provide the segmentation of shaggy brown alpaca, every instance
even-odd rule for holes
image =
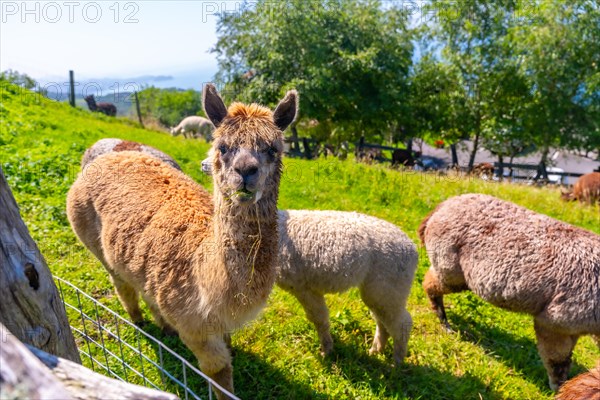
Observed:
[[[423,281],[424,288],[443,326],[449,328],[443,301],[444,295],[469,289],[486,301],[505,309],[533,316],[539,353],[548,374],[550,387],[555,390],[567,379],[571,363],[571,355],[579,336],[589,334],[594,336],[599,345],[600,325],[600,236],[594,233],[534,212],[514,204],[484,194],[467,194],[448,199],[439,205],[422,223],[419,229],[419,235],[427,250],[431,265]]]
[[[136,142],[113,138],[104,138],[106,139],[101,139],[85,151],[84,155],[81,162],[81,168],[82,170],[91,162],[101,155],[111,152],[132,151],[139,151],[155,157],[181,171],[181,168],[173,158],[157,149],[147,145]]]
[[[277,202],[282,163],[283,131],[296,117],[297,93],[291,90],[273,112],[256,104],[246,105],[235,103],[227,109],[213,85],[206,85],[203,92],[203,102],[206,113],[216,127],[212,149],[214,153],[213,175],[214,191],[212,195],[186,175],[149,155],[135,151],[112,152],[99,156],[84,169],[71,188],[67,197],[67,214],[75,233],[109,272],[123,306],[135,322],[143,321],[137,300],[140,293],[148,305],[157,324],[164,328],[173,327],[196,356],[203,371],[229,392],[233,390],[231,356],[223,337],[256,316],[265,304],[274,283],[278,241],[277,224]],[[219,398],[227,397],[220,391],[216,391]]]
[[[96,112],[100,112],[108,116],[116,116],[117,110],[115,105],[111,103],[105,102],[96,103],[95,99],[93,95],[89,95],[84,98],[86,102],[90,111]]]
[[[579,375],[562,385],[556,397],[556,400],[600,400],[600,362],[597,366],[589,371]]]
[[[592,205],[600,201],[600,172],[593,172],[581,176],[573,187],[572,192],[566,192],[561,194],[561,198],[564,200],[577,200]]]

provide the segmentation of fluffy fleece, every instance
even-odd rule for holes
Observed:
[[[586,230],[575,227],[491,196],[479,194],[468,194],[451,198],[440,204],[423,222],[418,232],[425,245],[431,264],[423,283],[432,305],[442,323],[449,327],[443,304],[443,295],[464,290],[471,290],[486,301],[509,310],[533,315],[539,353],[549,376],[550,387],[555,390],[566,380],[570,368],[572,351],[580,334],[600,335],[600,236]]]
[[[277,271],[277,284],[294,295],[301,303],[310,321],[315,325],[320,339],[322,354],[332,351],[333,343],[330,331],[328,311],[323,294],[342,292],[358,286],[363,301],[370,309],[377,325],[375,336],[370,353],[383,351],[390,334],[394,340],[394,358],[398,364],[405,358],[412,321],[406,308],[407,300],[417,265],[418,255],[414,243],[395,225],[377,218],[353,212],[290,210],[279,212],[279,261]]]
[[[170,132],[174,137],[182,133],[185,138],[204,137],[206,141],[212,140],[212,135],[215,128],[213,124],[208,119],[198,116],[190,116],[183,119],[177,126],[170,129]]]
[[[574,378],[568,381],[561,387],[559,392],[556,397],[556,400],[600,400],[600,362],[596,367],[585,373],[581,374]]]
[[[159,150],[147,145],[136,142],[113,138],[105,138],[98,141],[85,151],[84,155],[81,162],[81,169],[85,168],[89,163],[93,161],[99,156],[110,152],[133,151],[137,151],[142,152],[157,158],[166,163],[179,170],[181,169],[177,162],[173,158]]]
[[[137,151],[111,152],[98,157],[79,175],[67,195],[67,215],[75,233],[109,272],[123,306],[136,323],[142,320],[138,302],[139,293],[144,298],[159,326],[175,328],[182,340],[196,356],[202,369],[226,390],[233,391],[231,356],[223,337],[255,316],[264,305],[274,283],[277,254],[277,201],[280,177],[284,129],[295,119],[297,107],[297,93],[290,91],[274,111],[255,105],[232,104],[228,110],[212,85],[207,85],[203,91],[205,111],[217,128],[213,147],[216,151],[213,173],[214,191],[212,195],[184,174],[153,157]],[[223,392],[217,391],[218,398],[227,398]]]

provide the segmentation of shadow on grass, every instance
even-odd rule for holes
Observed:
[[[330,397],[319,393],[305,385],[291,380],[290,376],[286,374],[255,354],[243,350],[234,346],[232,350],[235,395],[243,399],[313,399],[324,400]],[[143,327],[145,331],[163,342],[197,368],[197,360],[193,354],[177,336],[167,336],[152,322]],[[186,378],[190,388],[202,398],[208,398],[207,385],[205,381],[188,371]],[[169,362],[164,365],[178,380],[183,381],[183,373],[180,362]],[[164,387],[165,391],[177,394],[180,398],[185,399],[185,393],[174,383],[167,382]],[[154,349],[158,359],[158,345],[150,343]]]
[[[543,390],[548,391],[548,380],[546,372],[538,353],[536,342],[531,339],[515,335],[508,331],[497,327],[482,324],[478,321],[457,314],[453,314],[448,317],[454,330],[459,330],[462,339],[483,347],[486,351],[498,356],[505,365],[521,373],[522,377],[534,384]],[[585,372],[587,368],[573,361],[569,377]]]
[[[500,395],[494,392],[476,377],[466,374],[460,378],[432,367],[420,365],[403,364],[396,368],[391,364],[392,360],[389,356],[385,361],[376,356],[370,356],[363,347],[341,342],[334,334],[334,353],[322,361],[329,371],[340,370],[344,376],[354,384],[366,385],[376,397],[405,397],[409,398],[433,400],[440,399],[449,400],[453,399],[462,400],[469,398],[479,398],[493,400],[503,399]]]
[[[328,399],[331,397],[318,392],[306,385],[292,380],[290,375],[279,369],[275,368],[267,361],[252,353],[236,348],[234,351],[234,384],[236,388],[236,395],[243,399],[312,399],[323,400]]]

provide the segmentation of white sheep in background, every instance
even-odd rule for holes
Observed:
[[[418,233],[426,247],[431,265],[422,284],[442,324],[449,328],[443,302],[443,295],[470,289],[486,301],[509,310],[533,315],[539,353],[548,374],[550,387],[555,390],[566,380],[571,364],[571,354],[580,335],[593,334],[600,345],[600,245],[599,235],[534,212],[514,204],[484,194],[467,194],[448,199],[439,205],[421,224]]]
[[[190,116],[183,119],[177,126],[170,129],[171,135],[176,136],[182,134],[186,138],[204,137],[207,142],[212,141],[212,134],[215,128],[213,124],[208,119],[198,116]]]
[[[332,351],[333,343],[330,331],[328,311],[323,294],[343,292],[353,287],[359,287],[361,297],[370,310],[376,322],[377,327],[370,354],[382,352],[390,335],[394,341],[394,359],[398,365],[406,355],[408,341],[412,325],[412,319],[406,308],[407,301],[417,266],[418,256],[415,244],[395,225],[377,218],[353,212],[329,211],[279,210],[279,257],[276,282],[280,287],[294,295],[301,303],[309,319],[316,327],[321,343],[321,351],[324,356]]]

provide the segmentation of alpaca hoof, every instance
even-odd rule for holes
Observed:
[[[172,327],[168,325],[163,327],[162,328],[162,333],[166,336],[173,337],[178,336],[178,332]]]
[[[143,320],[133,321],[133,322],[136,326],[143,329],[144,328],[148,325],[148,321],[146,321],[142,319]]]
[[[378,348],[373,346],[369,349],[368,354],[372,356],[381,353],[381,350]]]
[[[449,334],[456,333],[456,332],[447,321],[446,322],[442,324],[442,328],[445,332]]]
[[[321,347],[320,354],[323,358],[325,358],[332,354],[333,348],[332,344],[331,346],[323,347]]]

